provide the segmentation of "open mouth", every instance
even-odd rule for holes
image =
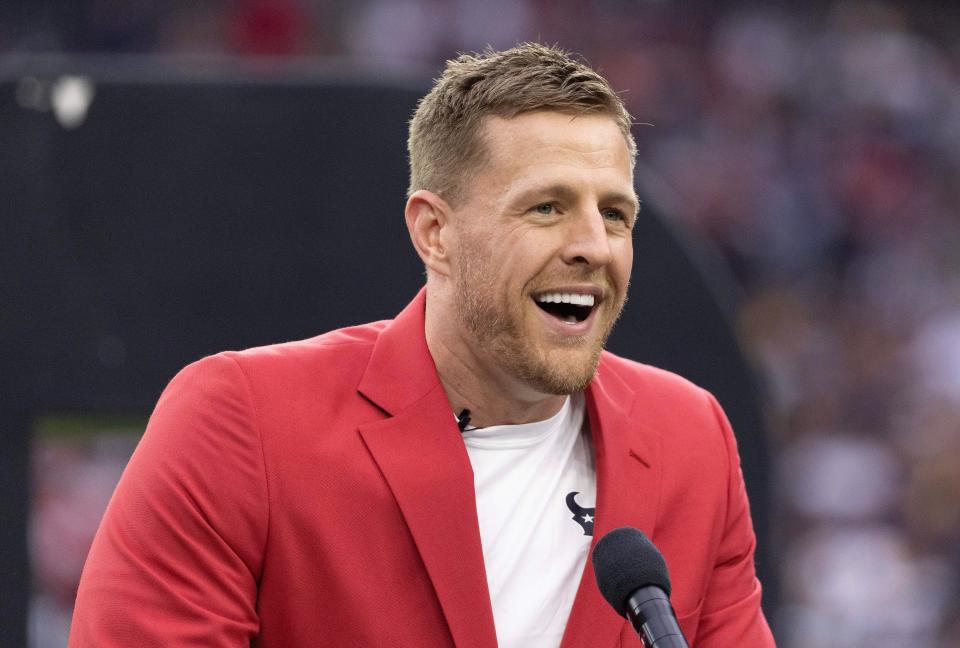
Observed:
[[[549,314],[562,321],[571,324],[585,321],[591,314],[596,304],[596,300],[593,294],[567,293],[545,293],[533,297],[537,306]]]

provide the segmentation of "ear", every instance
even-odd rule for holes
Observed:
[[[442,275],[450,275],[450,261],[449,250],[445,248],[444,241],[449,235],[444,236],[444,229],[450,224],[451,208],[440,196],[430,191],[421,189],[413,193],[407,201],[405,211],[405,220],[411,240],[418,254],[428,269]]]

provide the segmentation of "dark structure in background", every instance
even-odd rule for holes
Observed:
[[[0,80],[0,206],[3,228],[0,238],[0,351],[4,360],[0,381],[0,485],[4,490],[0,535],[0,628],[0,646],[24,646],[29,587],[26,521],[29,508],[29,434],[32,417],[45,412],[147,413],[170,377],[187,362],[213,352],[311,336],[336,327],[393,316],[423,283],[421,267],[407,240],[402,214],[406,184],[405,125],[427,83],[366,82],[362,74],[321,79],[302,75],[170,70],[149,66],[107,71],[89,68],[79,77],[75,68],[32,63]],[[758,568],[766,587],[765,607],[774,609],[777,589],[769,529],[769,467],[756,389],[727,321],[729,294],[718,302],[716,286],[724,285],[724,272],[690,250],[647,204],[636,227],[632,297],[609,345],[617,353],[679,372],[713,391],[727,410],[737,434],[759,539]]]

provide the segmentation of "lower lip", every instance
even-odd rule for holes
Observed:
[[[533,307],[537,310],[547,326],[550,330],[561,336],[582,336],[591,330],[599,305],[592,308],[589,316],[582,321],[567,322],[555,317],[541,308],[534,302]]]

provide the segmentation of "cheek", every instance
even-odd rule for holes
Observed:
[[[616,280],[624,291],[629,282],[632,271],[633,259],[633,254],[632,239],[627,239],[620,248],[615,251],[613,266]]]
[[[523,284],[539,273],[545,264],[545,260],[548,256],[547,251],[549,247],[546,242],[538,243],[532,240],[527,240],[520,244],[516,241],[511,244],[505,244],[500,247],[495,247],[489,263],[496,275],[501,278],[501,282],[515,288]]]

